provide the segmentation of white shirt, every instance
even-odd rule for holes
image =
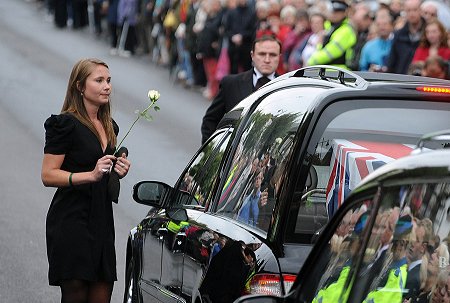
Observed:
[[[262,77],[265,75],[262,75],[255,67],[253,70],[253,86],[256,86],[257,80]],[[267,76],[265,76],[271,80],[273,80],[275,77],[275,72]]]
[[[420,259],[415,261],[414,261],[409,264],[408,271],[412,270],[415,267],[421,264],[422,262],[422,260]]]

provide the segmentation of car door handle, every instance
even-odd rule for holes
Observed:
[[[183,253],[186,241],[186,235],[184,232],[180,232],[176,234],[176,236],[173,247],[172,252],[175,253]]]
[[[166,237],[168,233],[168,229],[164,227],[162,227],[158,229],[156,234],[159,238],[159,240],[163,241],[164,239],[164,237]]]

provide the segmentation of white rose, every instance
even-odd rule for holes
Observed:
[[[153,101],[155,101],[159,99],[160,95],[160,93],[158,91],[154,90],[149,90],[148,94],[148,98]]]

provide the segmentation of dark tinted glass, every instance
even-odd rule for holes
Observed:
[[[311,96],[322,92],[323,88],[286,89],[273,93],[261,102],[250,116],[237,147],[232,164],[221,193],[217,207],[217,213],[229,217],[267,232],[272,220],[272,215],[277,193],[281,183],[283,173],[286,169],[287,158],[292,149],[294,136],[310,102]]]
[[[187,205],[191,205],[199,207],[206,207],[209,202],[212,189],[217,176],[219,167],[223,157],[232,131],[232,128],[223,132],[216,134],[207,145],[205,145],[198,155],[187,169],[178,187],[179,190],[190,194],[191,198],[187,200],[186,195],[182,195],[178,201],[179,204]]]
[[[309,147],[307,159],[310,159],[310,173],[315,179],[313,186],[299,182],[294,201],[291,205],[291,217],[289,222],[295,222],[288,231],[288,238],[295,242],[309,243],[315,233],[320,231],[344,200],[363,178],[373,171],[385,164],[401,157],[409,155],[414,149],[415,145],[424,134],[450,128],[450,104],[429,102],[416,102],[372,100],[356,100],[336,103],[328,107],[321,115]]]
[[[317,302],[390,302],[446,302],[450,294],[449,240],[450,224],[450,181],[449,177],[438,180],[434,179],[414,181],[400,180],[394,183],[381,185],[379,202],[375,199],[366,199],[359,201],[346,201],[351,205],[356,205],[340,216],[339,223],[330,239],[320,238],[320,254],[311,268],[302,279],[300,296],[302,300]],[[374,212],[376,217],[370,217]]]

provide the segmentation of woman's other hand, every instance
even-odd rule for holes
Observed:
[[[131,165],[130,161],[127,158],[126,154],[125,153],[121,153],[123,154],[119,157],[118,156],[116,164],[114,167],[115,172],[119,175],[120,178],[122,178],[126,176],[128,172]]]

